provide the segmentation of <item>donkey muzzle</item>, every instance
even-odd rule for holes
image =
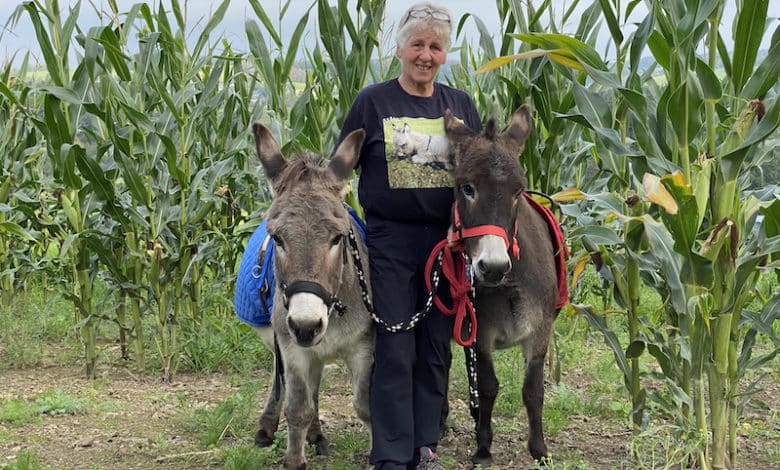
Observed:
[[[482,284],[492,286],[500,284],[511,270],[512,266],[512,262],[503,239],[494,235],[486,235],[478,239],[476,248],[472,257],[476,279]]]
[[[328,317],[333,308],[335,303],[339,303],[336,298],[318,283],[306,281],[297,281],[288,286],[284,286],[284,305],[288,309],[287,322],[288,331],[297,344],[303,347],[309,347],[317,344],[321,341],[327,327]]]

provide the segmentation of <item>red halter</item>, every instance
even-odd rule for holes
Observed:
[[[458,344],[465,347],[471,346],[476,337],[477,327],[476,313],[471,299],[468,294],[472,289],[471,279],[466,275],[466,259],[462,254],[464,250],[463,241],[467,238],[489,235],[496,235],[503,239],[508,249],[515,259],[519,259],[519,246],[515,234],[517,230],[517,221],[515,221],[515,229],[510,240],[503,228],[492,225],[484,225],[466,228],[462,226],[456,201],[453,205],[453,225],[449,230],[447,238],[438,243],[432,251],[426,263],[425,276],[427,289],[431,292],[431,270],[439,252],[444,251],[441,269],[443,274],[449,282],[451,298],[453,303],[451,307],[446,307],[437,294],[434,298],[434,303],[443,314],[456,316],[453,331],[453,337]],[[471,330],[468,338],[464,339],[461,335],[463,322],[468,314],[471,325]]]
[[[507,249],[515,259],[520,259],[519,246],[516,236],[518,227],[517,220],[515,220],[513,232],[510,239],[506,231],[501,227],[493,225],[482,225],[471,227],[463,227],[458,210],[457,201],[453,203],[453,224],[449,231],[447,239],[452,244],[462,244],[464,239],[488,235],[493,235],[501,237],[504,241]]]

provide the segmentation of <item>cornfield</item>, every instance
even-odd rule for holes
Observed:
[[[495,1],[503,31],[494,35],[474,13],[453,23],[474,22],[480,35],[471,41],[456,36],[455,62],[440,79],[471,94],[481,113],[504,122],[521,103],[531,103],[536,127],[521,157],[531,188],[554,195],[573,253],[570,264],[574,301],[563,313],[584,316],[612,350],[632,404],[631,422],[637,434],[659,419],[672,424],[679,438],[701,443],[685,463],[721,470],[737,463],[736,430],[746,399],[758,384],[743,382],[746,373],[774,358],[780,349],[776,322],[780,314],[780,186],[762,176],[777,166],[780,117],[780,28],[770,18],[770,0],[575,0],[561,13],[548,1]],[[102,355],[99,339],[102,325],[116,325],[123,354],[141,373],[152,373],[146,362],[154,354],[166,381],[175,375],[187,336],[202,333],[205,310],[231,319],[232,284],[243,247],[271,198],[254,157],[250,129],[254,120],[271,128],[286,154],[305,151],[328,155],[355,94],[366,84],[397,76],[400,64],[384,47],[391,32],[383,0],[317,2],[301,16],[288,40],[276,26],[289,10],[272,19],[259,0],[248,0],[254,15],[244,26],[250,51],[242,53],[216,34],[230,1],[222,1],[189,42],[190,25],[179,1],[137,3],[126,11],[110,0],[104,25],[80,28],[81,1],[66,9],[56,0],[22,1],[6,24],[33,23],[44,69],[33,67],[29,53],[5,62],[0,75],[0,294],[7,306],[19,292],[36,286],[59,292],[73,304],[73,328],[80,333],[85,376],[94,377]],[[639,314],[639,289],[650,289],[663,306],[652,318]],[[608,325],[608,315],[625,316],[629,326],[629,343],[622,343]],[[304,44],[310,15],[316,15],[316,44]],[[599,291],[604,305],[580,303],[585,291]],[[647,15],[629,29],[628,18],[642,3]],[[609,51],[597,51],[599,31],[609,32]],[[639,357],[649,355],[657,367],[652,372],[639,368]],[[725,7],[736,11],[733,25],[722,22]],[[766,277],[773,287],[768,295],[755,287]],[[760,338],[773,346],[756,354],[753,347]],[[562,34],[563,26],[576,22],[576,34]],[[759,49],[769,36],[769,50]]]

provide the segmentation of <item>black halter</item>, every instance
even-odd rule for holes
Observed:
[[[283,290],[283,298],[284,306],[288,309],[289,298],[293,295],[299,293],[310,293],[315,295],[323,301],[328,309],[329,315],[334,309],[339,315],[343,315],[346,311],[346,307],[337,297],[334,293],[330,293],[319,283],[307,281],[297,281],[288,286],[284,283],[280,283],[280,286]]]

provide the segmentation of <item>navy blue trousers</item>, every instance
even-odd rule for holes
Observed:
[[[373,445],[370,460],[376,469],[411,469],[419,459],[417,450],[424,445],[435,450],[440,436],[439,422],[444,401],[451,357],[450,341],[452,336],[453,317],[444,315],[434,307],[413,330],[393,333],[377,327],[375,358],[370,390],[370,403]],[[407,321],[418,311],[422,310],[428,295],[424,278],[425,263],[431,251],[437,243],[446,237],[447,226],[435,225],[407,224],[367,217],[367,242],[370,258],[370,271],[374,306],[378,316],[390,324]],[[449,288],[443,279],[438,290],[443,299],[448,299]]]

